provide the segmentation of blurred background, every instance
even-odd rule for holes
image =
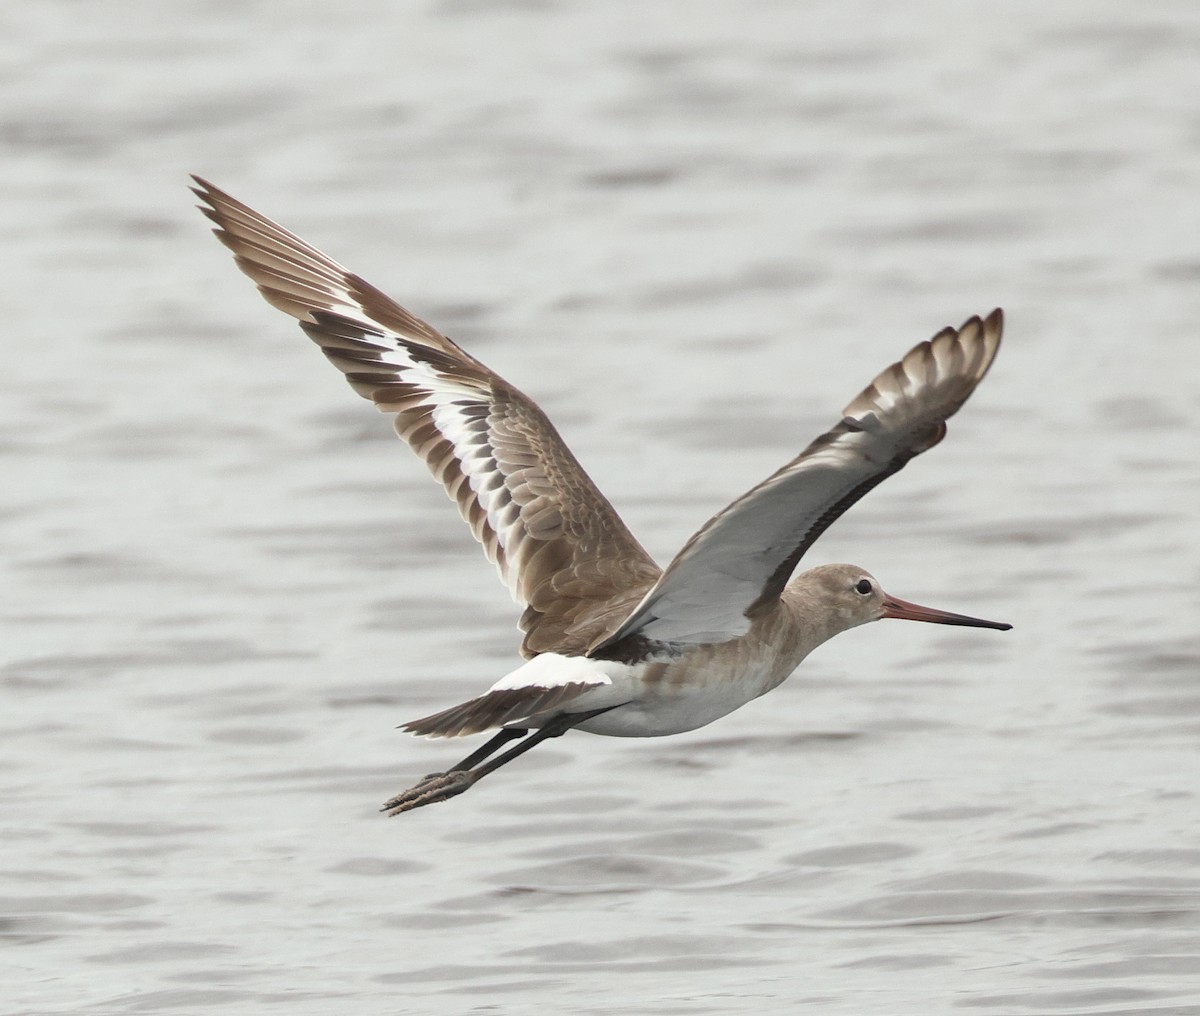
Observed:
[[[611,1013],[1195,1013],[1200,1002],[1200,526],[1200,11],[1192,2],[663,2],[635,7],[560,0],[325,3],[45,2],[6,8],[0,93],[3,368],[0,372],[0,850],[4,1012],[37,1014],[170,1012]],[[702,521],[806,445],[878,371],[939,328],[1002,304],[1009,326],[996,366],[938,448],[880,487],[823,538],[804,564],[848,560],[870,569],[894,595],[1016,624],[1011,634],[877,624],[825,645],[779,690],[710,727],[659,742],[571,736],[541,748],[459,800],[387,821],[376,806],[419,776],[457,760],[466,746],[411,739],[394,725],[476,694],[516,665],[516,611],[439,488],[289,319],[263,304],[191,205],[194,171],[283,223],[444,330],[539,402],[647,547],[664,564]]]

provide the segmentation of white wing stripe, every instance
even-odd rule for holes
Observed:
[[[397,337],[389,347],[373,342],[366,337],[385,339],[384,335],[373,328],[356,328],[351,332],[329,327],[330,319],[323,319],[321,323],[326,355],[368,397],[383,384],[389,381],[411,385],[421,391],[412,404],[431,408],[430,418],[439,435],[450,443],[465,479],[473,491],[502,550],[509,549],[513,527],[521,520],[519,506],[514,505],[488,439],[487,414],[491,406],[473,388],[446,376],[418,358],[407,342]],[[517,575],[501,567],[501,577],[513,595],[518,596]],[[327,344],[330,335],[355,347],[344,352]],[[394,405],[380,400],[377,407],[386,412],[394,412]]]
[[[418,454],[449,495],[517,602],[523,606],[524,655],[548,651],[583,652],[601,630],[609,628],[661,573],[535,404],[434,328],[300,238],[198,177],[195,191],[219,238],[270,304],[294,317],[358,393],[392,416],[397,433]]]
[[[476,413],[465,412],[480,403],[464,403],[460,400],[447,402],[438,393],[424,402],[434,407],[432,417],[435,425],[441,433],[453,446],[461,469],[484,510],[502,548],[507,549],[510,541],[509,527],[504,524],[503,511],[510,503],[484,430],[479,429],[479,417]]]

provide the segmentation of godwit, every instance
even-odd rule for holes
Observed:
[[[456,737],[500,728],[487,743],[445,772],[432,774],[382,805],[389,815],[451,798],[538,743],[573,728],[610,736],[662,736],[702,727],[780,685],[813,649],[844,630],[884,617],[1007,630],[1011,625],[928,608],[890,596],[861,568],[843,563],[818,567],[791,578],[799,560],[825,529],[864,494],[945,437],[947,419],[959,409],[986,373],[999,346],[1003,321],[1000,309],[940,332],[884,371],[845,408],[842,419],[787,464],[722,510],[691,537],[664,572],[641,547],[535,403],[445,336],[309,244],[197,176],[201,210],[218,225],[215,232],[269,303],[294,317],[359,394],[373,401],[444,486],[521,608],[522,664],[477,698],[402,725],[407,732],[434,737]],[[496,755],[510,740],[521,742]]]

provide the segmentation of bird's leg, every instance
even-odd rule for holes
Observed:
[[[513,739],[524,737],[528,732],[528,728],[503,728],[482,746],[446,771],[427,774],[417,784],[386,802],[380,810],[395,814],[402,810],[410,810],[423,804],[445,799],[454,794],[444,793],[426,800],[426,794],[432,794],[450,789],[459,778],[452,775],[468,771]],[[465,785],[455,793],[466,789]],[[400,808],[401,803],[406,807]]]
[[[448,772],[469,770],[496,752],[503,745],[511,740],[523,737],[529,732],[527,728],[502,728],[498,733],[481,747],[451,768]]]
[[[390,816],[451,798],[464,792],[480,779],[516,758],[544,740],[560,736],[573,727],[616,706],[577,713],[563,713],[552,718],[531,736],[485,764],[479,764],[511,739],[524,737],[529,731],[524,728],[504,728],[480,748],[445,772],[428,775],[414,786],[387,801],[380,809]]]

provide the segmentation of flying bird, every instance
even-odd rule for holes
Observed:
[[[520,608],[522,664],[475,698],[401,725],[414,734],[445,739],[496,730],[491,740],[446,771],[429,775],[382,805],[392,815],[456,796],[535,745],[573,728],[604,736],[649,737],[681,733],[710,723],[780,685],[813,649],[843,631],[884,617],[1007,630],[1011,625],[921,606],[887,594],[872,575],[858,566],[832,563],[791,576],[813,542],[864,494],[945,437],[946,426],[988,371],[999,346],[1004,318],[1000,309],[939,332],[882,372],[845,408],[839,421],[781,468],[720,511],[690,538],[664,571],[645,551],[533,401],[443,334],[300,238],[201,178],[193,176],[201,210],[218,226],[214,232],[270,304],[293,317],[356,391],[394,419],[395,428],[443,485]]]

